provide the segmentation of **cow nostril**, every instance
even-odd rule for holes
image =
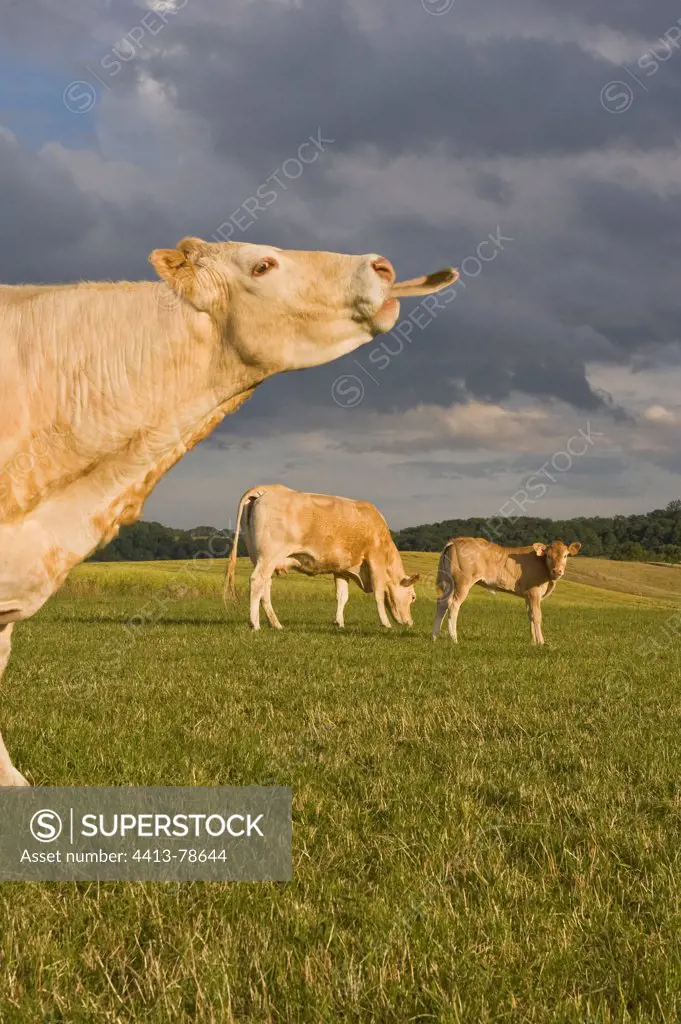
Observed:
[[[372,261],[372,267],[378,275],[387,281],[392,284],[396,279],[396,273],[392,264],[386,257],[378,257]]]

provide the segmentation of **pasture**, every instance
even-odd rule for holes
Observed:
[[[557,1022],[677,1021],[681,1014],[681,643],[673,618],[681,608],[681,569],[575,560],[544,609],[545,649],[531,648],[523,601],[475,591],[460,614],[458,646],[431,639],[433,583],[417,584],[414,630],[382,631],[372,599],[351,588],[344,633],[333,628],[333,582],[292,575],[273,583],[273,600],[286,631],[249,632],[244,588],[250,566],[240,559],[241,600],[224,611],[220,596],[224,564],[85,564],[36,618],[18,627],[0,704],[4,735],[17,763],[36,784],[292,785],[294,804],[294,882],[287,884],[5,884],[0,887],[0,1022],[207,1022]],[[406,555],[405,570],[433,574],[437,555]]]

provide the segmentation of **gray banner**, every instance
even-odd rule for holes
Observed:
[[[205,880],[288,881],[292,876],[292,790],[288,787],[0,787],[0,881],[115,880],[171,881]]]

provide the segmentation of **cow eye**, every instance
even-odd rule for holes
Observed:
[[[267,258],[258,262],[253,269],[252,273],[254,277],[259,277],[263,276],[278,265],[276,260],[272,258]]]

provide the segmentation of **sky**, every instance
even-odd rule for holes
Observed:
[[[439,308],[405,300],[396,330],[332,365],[273,378],[163,480],[146,504],[145,517],[176,526],[228,525],[243,490],[266,482],[374,500],[394,528],[461,517],[521,514],[552,517],[644,512],[681,495],[681,143],[681,4],[676,0],[513,0],[210,0],[0,0],[0,279],[10,283],[152,277],[147,253],[191,235],[288,247],[385,254],[403,279],[453,264],[463,270],[454,300]]]

